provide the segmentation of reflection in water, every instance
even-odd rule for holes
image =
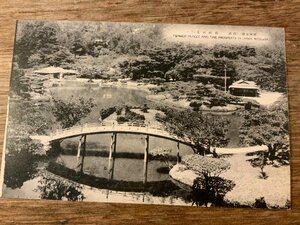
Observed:
[[[144,151],[144,144],[143,135],[122,134],[118,134],[118,138],[116,151],[116,155],[114,167],[114,180],[135,181],[143,181]],[[83,168],[84,173],[99,177],[108,177],[108,155],[110,144],[110,134],[98,134],[96,135],[91,135],[87,136],[87,151],[90,156],[86,156]],[[73,152],[73,154],[61,154],[59,158],[60,163],[71,169],[75,169],[77,165],[76,160],[77,143],[79,142],[79,137],[64,140],[61,145],[63,150],[68,150],[68,153]],[[164,163],[158,160],[151,160],[151,157],[148,162],[147,179],[149,181],[161,181],[169,179],[169,175],[164,173],[158,172],[159,168],[166,167]],[[177,142],[155,137],[150,137],[149,144],[150,150],[163,146],[172,149],[170,156],[176,159],[177,151]],[[182,156],[188,154],[192,154],[192,149],[188,146],[181,144],[179,154]],[[92,152],[99,152],[103,153],[107,153],[106,155],[96,156],[92,155]]]
[[[185,192],[177,185],[173,183],[171,179],[160,181],[148,181],[146,184],[142,181],[137,181],[117,180],[90,175],[83,173],[79,173],[72,169],[70,169],[58,163],[53,162],[49,164],[47,170],[56,175],[64,178],[68,180],[71,180],[77,183],[100,189],[105,189],[117,191],[128,192],[143,192],[148,193],[154,196],[164,197],[171,196],[187,196]],[[107,192],[107,198],[109,193]]]
[[[139,159],[116,158],[115,162],[114,173],[114,180],[137,181],[143,181],[143,160]],[[103,177],[108,178],[108,157],[90,156],[86,156],[84,164],[84,173],[98,177]],[[157,168],[158,169],[166,166],[161,162],[156,160],[154,161],[149,161],[148,166],[148,174],[147,172],[148,181],[159,181],[166,180],[170,177],[168,174],[162,173],[157,172]],[[58,162],[62,164],[71,169],[76,169],[77,164],[76,160],[76,156],[60,155]]]

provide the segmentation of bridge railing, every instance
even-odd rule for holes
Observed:
[[[162,134],[166,135],[171,136],[170,134],[161,127],[159,126],[150,125],[145,123],[141,123],[135,122],[131,123],[129,122],[119,123],[111,121],[103,121],[105,122],[97,123],[88,123],[81,125],[77,125],[72,127],[59,130],[57,130],[49,135],[52,137],[58,137],[72,134],[77,133],[81,133],[97,131],[102,130],[100,131],[111,130],[121,130],[128,131],[126,130],[147,131],[151,131],[151,133]]]

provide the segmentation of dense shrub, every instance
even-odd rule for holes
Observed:
[[[211,98],[210,103],[210,107],[217,106],[226,106],[227,102],[228,103],[227,99],[224,98],[220,96],[216,97],[218,96]]]
[[[147,113],[149,108],[147,105],[148,104],[144,104],[142,108],[141,106],[141,111],[145,113]]]
[[[211,84],[224,85],[224,81],[225,81],[224,77],[208,75],[194,75],[194,79],[195,79],[204,84]]]
[[[217,91],[216,88],[215,89],[213,85],[205,85],[201,83],[197,85],[196,92],[197,94],[203,97],[213,97],[215,96]]]
[[[118,123],[122,123],[129,122],[129,119],[124,116],[117,116],[117,121]]]
[[[42,175],[41,179],[39,182],[38,189],[41,193],[40,196],[42,199],[61,200],[65,199],[69,201],[81,201],[85,198],[82,192],[82,185],[69,181],[60,178],[51,174],[46,173]]]
[[[265,201],[264,197],[260,197],[260,198],[255,199],[254,207],[257,208],[267,208],[267,205]]]
[[[130,122],[143,121],[145,120],[145,116],[143,115],[141,115],[131,111],[130,111],[126,113],[125,116]]]
[[[116,111],[116,107],[114,106],[112,107],[111,107],[103,109],[100,110],[100,115],[102,120],[106,119],[108,117]]]
[[[116,110],[117,115],[121,115],[123,108],[124,107],[118,107],[117,105]]]
[[[178,101],[179,100],[179,96],[178,95],[174,95],[173,98],[174,100]]]
[[[193,101],[189,104],[191,108],[192,107],[195,108],[196,107],[200,107],[202,104],[202,102],[198,101]]]
[[[143,122],[145,120],[145,116],[143,115],[141,115],[132,111],[130,111],[130,107],[129,106],[125,106],[124,109],[125,109],[125,113],[126,114],[122,115],[121,116],[122,107],[120,112],[119,110],[119,112],[120,114],[118,114],[117,121],[118,123],[131,122]]]

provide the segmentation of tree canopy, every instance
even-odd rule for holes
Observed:
[[[6,144],[5,154],[5,163],[4,182],[8,188],[9,187],[13,189],[22,187],[23,183],[37,176],[38,168],[38,162],[41,156],[42,152],[42,146],[40,143],[36,142],[31,139],[29,134],[24,126],[17,123],[10,121],[8,125],[10,127],[14,127],[14,129],[8,129]]]
[[[44,103],[37,104],[30,101],[23,101],[22,104],[18,103],[19,104],[14,104],[13,107],[10,107],[10,111],[9,120],[13,122],[14,124],[18,124],[26,127],[27,132],[30,134],[45,134],[48,132],[47,131],[51,130],[53,122],[53,117],[50,112],[52,107],[47,104],[48,103],[44,104]]]
[[[15,47],[15,53],[18,57],[18,61],[21,68],[28,67],[28,61],[31,56],[35,54],[36,57],[40,57],[38,63],[47,63],[49,56],[59,50],[59,44],[58,35],[61,31],[58,24],[40,21],[32,22],[32,21],[18,27],[19,33],[18,31],[17,39]]]
[[[75,125],[80,122],[81,119],[87,116],[95,105],[92,98],[88,99],[85,99],[81,97],[79,99],[75,99],[72,97],[69,101],[65,101],[58,99],[53,99],[53,106],[52,110],[53,114],[58,122],[60,123],[62,128],[66,128],[71,127]]]
[[[267,157],[271,160],[281,157],[284,159],[288,160],[289,145],[288,126],[288,112],[287,101],[286,97],[283,97],[272,106],[268,108],[253,109],[249,111],[245,111],[244,117],[244,121],[240,129],[240,137],[242,142],[249,145],[268,145],[268,153]],[[280,153],[279,151],[284,151]]]
[[[203,175],[207,177],[217,177],[222,173],[230,169],[230,163],[222,159],[207,157],[202,156],[195,154],[193,155],[187,155],[182,157],[182,163],[184,164],[190,169],[194,171],[199,175]]]
[[[29,82],[29,78],[25,76],[25,74],[23,70],[19,68],[19,66],[17,62],[14,62],[13,64],[13,68],[11,76],[10,91],[11,96],[13,94],[17,95],[23,98],[24,99],[28,99],[30,96],[29,91],[30,93],[31,89]]]
[[[210,151],[210,146],[224,146],[228,143],[228,139],[226,137],[227,128],[229,121],[222,118],[222,117],[217,118],[209,115],[203,115],[202,113],[196,112],[189,110],[183,110],[181,111],[170,108],[161,108],[165,115],[156,114],[157,119],[165,125],[168,131],[182,138],[187,140],[194,145],[194,152],[202,155]]]

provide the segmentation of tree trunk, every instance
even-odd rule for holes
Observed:
[[[269,144],[268,147],[268,156],[271,161],[273,161],[275,158],[276,148],[274,144],[272,147],[272,144]]]
[[[210,141],[209,139],[208,144],[206,151],[206,155],[207,154],[211,153],[210,148],[211,150],[211,139]]]
[[[210,201],[212,202],[211,196],[211,192],[210,191],[211,187],[209,185],[209,176],[207,174],[203,173],[205,181],[205,190],[207,197],[206,195],[206,200],[205,204],[206,208],[208,206],[208,202],[210,202]]]

